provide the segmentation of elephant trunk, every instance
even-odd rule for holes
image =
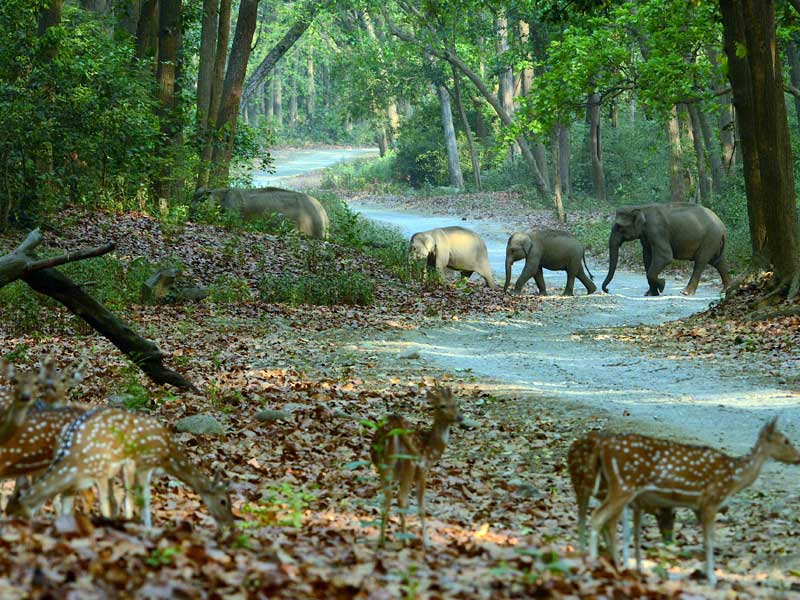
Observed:
[[[505,263],[505,281],[503,289],[504,293],[507,292],[510,283],[512,271],[512,266],[514,261],[512,255],[509,253],[507,253]]]
[[[603,292],[608,293],[608,284],[610,283],[614,276],[618,261],[619,252],[619,248],[622,242],[622,237],[616,229],[616,227],[613,227],[609,239],[609,269],[606,277],[602,285]]]

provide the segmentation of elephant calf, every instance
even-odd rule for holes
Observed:
[[[709,209],[697,204],[685,203],[674,203],[624,207],[617,210],[609,239],[609,270],[602,286],[604,292],[608,292],[608,286],[614,275],[618,260],[619,247],[625,242],[639,239],[642,247],[644,263],[649,288],[646,295],[657,296],[664,290],[665,280],[659,277],[660,273],[674,259],[694,261],[694,268],[689,281],[682,293],[686,295],[695,295],[703,269],[710,263],[718,271],[724,288],[729,287],[730,281],[723,255],[726,238],[726,228],[717,215]]]
[[[491,288],[497,287],[490,269],[486,245],[479,235],[473,231],[459,226],[452,226],[415,233],[410,239],[409,252],[413,259],[427,259],[429,268],[435,268],[444,278],[447,268],[461,272],[462,276],[469,278],[476,271],[485,281],[487,286]]]
[[[573,235],[564,231],[552,229],[543,229],[515,233],[509,238],[506,251],[504,291],[507,291],[510,282],[513,263],[524,258],[526,263],[515,285],[515,293],[519,293],[530,278],[533,277],[542,296],[547,294],[542,268],[550,270],[566,270],[567,280],[563,295],[573,295],[576,276],[586,288],[588,295],[596,291],[596,287],[591,279],[592,275],[587,266],[588,276],[584,270],[585,262],[585,251],[581,242]]]
[[[326,210],[317,199],[304,193],[272,187],[247,189],[237,188],[200,189],[195,193],[192,204],[196,206],[199,202],[210,199],[226,210],[237,211],[245,217],[262,216],[277,213],[293,223],[300,233],[320,239],[326,239],[328,235],[329,219]]]

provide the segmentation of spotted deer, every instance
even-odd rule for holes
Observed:
[[[722,504],[732,495],[751,485],[757,478],[764,463],[771,458],[785,463],[800,464],[800,454],[787,437],[777,430],[777,418],[773,418],[760,431],[756,443],[748,454],[740,457],[732,457],[710,447],[683,444],[636,434],[612,435],[600,442],[600,460],[602,475],[608,486],[607,495],[591,517],[590,558],[597,558],[598,535],[608,524],[616,522],[624,507],[636,498],[642,498],[649,504],[667,508],[686,507],[696,510],[703,530],[707,580],[713,586],[716,582],[714,567],[714,520]]]
[[[397,502],[400,508],[401,532],[406,533],[406,511],[408,495],[412,484],[416,484],[418,511],[421,526],[423,547],[427,547],[428,541],[425,519],[425,497],[427,473],[443,454],[448,441],[449,429],[454,424],[464,420],[451,389],[436,384],[427,394],[427,399],[433,412],[433,422],[430,429],[418,429],[398,414],[392,414],[374,434],[370,450],[371,459],[378,472],[383,495],[380,534],[377,547],[382,547],[385,541],[385,532],[393,495],[393,483],[398,482]]]
[[[594,497],[601,499],[606,495],[607,487],[602,475],[599,452],[601,443],[608,438],[610,434],[602,431],[592,431],[576,439],[570,446],[567,457],[567,464],[578,507],[578,521],[579,543],[581,551],[585,551],[586,537],[586,524],[590,499]],[[631,503],[634,512],[635,536],[640,535],[642,513],[647,512],[655,516],[662,538],[665,542],[671,541],[674,527],[674,509],[647,504],[640,496]],[[609,522],[602,533],[611,554],[615,561],[617,557],[616,544],[616,523]],[[630,545],[627,514],[623,510],[623,564],[627,566],[629,559],[628,549]],[[638,537],[635,542],[637,548],[639,548]]]
[[[151,528],[150,503],[150,481],[154,470],[159,468],[187,484],[199,494],[218,524],[228,526],[233,523],[229,493],[226,485],[219,481],[210,479],[186,457],[184,451],[168,432],[156,419],[115,408],[98,408],[84,412],[68,426],[51,466],[29,489],[7,507],[7,512],[28,517],[37,511],[45,501],[59,493],[87,488],[97,484],[100,493],[101,513],[105,516],[111,516],[109,500],[102,484],[122,470],[127,490],[133,490],[136,483],[141,487],[142,517],[145,527]],[[131,509],[132,498],[130,492],[126,496],[126,515]]]
[[[7,364],[2,366],[2,372],[12,385],[11,391],[3,399],[7,409],[0,420],[0,478],[14,478],[16,482],[15,496],[28,485],[28,478],[40,473],[52,463],[59,441],[66,429],[85,409],[77,406],[66,406],[63,397],[83,376],[76,370],[66,370],[59,374],[49,371],[45,363],[39,371],[20,371]],[[68,495],[62,499],[61,511],[66,512],[72,508],[72,496]]]

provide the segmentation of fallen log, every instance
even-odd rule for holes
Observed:
[[[83,249],[47,259],[38,259],[31,253],[42,241],[41,233],[36,228],[13,252],[0,257],[0,287],[19,279],[26,282],[31,288],[56,300],[110,341],[147,375],[154,383],[165,384],[198,392],[197,388],[180,374],[164,366],[162,360],[164,355],[154,343],[138,335],[125,323],[66,276],[53,267],[66,263],[102,255],[114,250],[115,244],[111,242],[99,247]]]

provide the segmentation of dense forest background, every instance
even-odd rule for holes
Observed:
[[[566,210],[587,209],[607,212],[615,205],[659,201],[696,201],[713,208],[730,228],[730,252],[741,261],[765,250],[766,237],[746,200],[741,124],[734,107],[719,3],[681,0],[626,2],[511,1],[507,2],[277,2],[266,0],[79,0],[9,0],[0,9],[0,227],[31,224],[67,205],[143,210],[171,219],[186,219],[188,199],[198,187],[249,184],[251,171],[270,167],[270,147],[313,143],[377,145],[382,159],[340,175],[355,177],[352,185],[387,184],[425,190],[441,186],[462,190],[523,189],[533,202],[553,207],[563,221]],[[800,105],[799,14],[791,3],[778,2],[765,29],[778,41],[793,150],[797,148]],[[731,41],[736,56],[749,61],[745,42]]]

